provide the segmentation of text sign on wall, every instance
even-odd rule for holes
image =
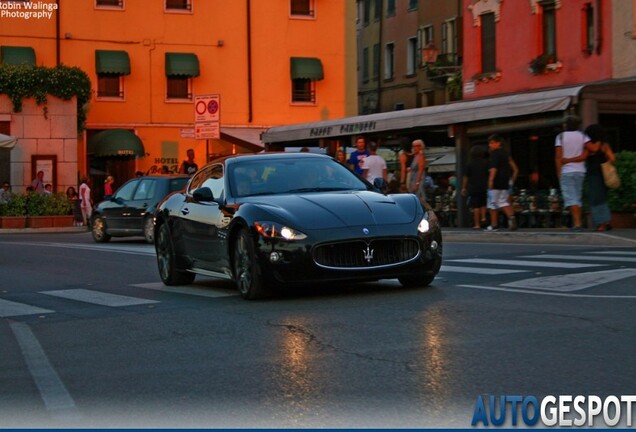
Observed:
[[[195,138],[200,139],[205,139],[209,138],[218,139],[220,138],[220,95],[216,94],[210,94],[206,95],[197,95],[194,99],[195,119],[194,124],[195,128]]]

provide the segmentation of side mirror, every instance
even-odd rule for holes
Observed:
[[[212,192],[210,188],[208,187],[202,187],[197,189],[193,192],[193,196],[194,200],[201,202],[210,202],[214,201],[214,197]]]
[[[373,184],[374,187],[379,190],[383,193],[386,194],[388,190],[388,184],[385,179],[381,177],[378,177],[374,179]]]

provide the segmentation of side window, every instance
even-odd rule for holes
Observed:
[[[115,194],[115,198],[119,198],[127,201],[132,199],[135,190],[140,180],[132,180],[123,185]]]
[[[209,172],[211,168],[209,167],[200,171],[193,177],[188,189],[188,193],[191,194],[195,190],[201,187],[206,179],[209,177]]]
[[[134,200],[142,200],[150,198],[153,196],[156,183],[155,180],[148,179],[144,179],[140,181],[139,186],[136,191],[134,195]]]
[[[209,174],[203,184],[203,187],[209,187],[212,191],[214,198],[216,199],[224,196],[224,176],[223,169],[222,165],[215,165],[210,168]]]

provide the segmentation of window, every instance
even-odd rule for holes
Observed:
[[[380,60],[380,48],[379,44],[374,44],[373,49],[373,79],[376,80],[379,78]]]
[[[408,3],[408,10],[416,10],[418,7],[418,0],[409,0]]]
[[[374,9],[374,19],[375,21],[379,21],[381,19],[382,9],[382,0],[375,0]]]
[[[363,7],[363,23],[366,27],[369,23],[370,19],[370,1],[372,0],[364,0]]]
[[[582,10],[582,50],[585,54],[590,55],[593,53],[594,47],[595,30],[594,29],[594,9],[590,3],[587,3]]]
[[[395,75],[395,47],[394,43],[388,43],[385,47],[385,62],[384,75],[384,79],[387,80],[393,79]]]
[[[387,0],[387,15],[388,17],[395,16],[396,14],[396,0]]]
[[[556,14],[554,2],[542,3],[543,12],[542,35],[543,44],[542,49],[543,49],[542,54],[550,60],[556,60],[557,56],[556,47]]]
[[[115,194],[115,198],[119,198],[125,201],[131,200],[134,192],[139,182],[140,181],[135,179],[128,182],[121,187]]]
[[[456,24],[455,20],[450,20],[442,23],[442,39],[441,43],[440,52],[444,56],[444,60],[450,63],[455,63],[457,59],[456,60],[457,49]]]
[[[192,99],[191,84],[191,78],[183,76],[167,76],[167,99]]]
[[[495,13],[487,13],[480,16],[481,22],[481,42],[482,50],[481,55],[482,73],[487,73],[496,72],[496,48],[495,41],[496,43],[495,30]]]
[[[433,26],[426,26],[418,30],[418,41],[419,45],[418,47],[420,50],[426,47],[430,42],[434,42],[433,37]],[[424,65],[424,59],[425,61],[423,54],[418,58],[422,65]]]
[[[362,76],[363,82],[365,82],[369,81],[369,50],[367,46],[363,49],[362,70]]]
[[[156,181],[149,179],[144,179],[140,181],[139,186],[135,192],[134,197],[133,195],[133,200],[142,200],[151,199],[154,194],[155,185]]]
[[[309,16],[314,17],[313,0],[291,0],[290,5],[290,11],[291,15],[300,16]]]
[[[309,79],[304,79],[298,78],[292,80],[292,102],[300,102],[315,103],[315,89],[314,82]]]
[[[407,44],[407,59],[406,67],[407,75],[416,75],[416,69],[418,62],[417,56],[418,56],[417,42],[417,38],[413,37],[408,39]]]
[[[124,0],[96,0],[96,6],[99,7],[110,7],[123,8]]]
[[[191,0],[165,0],[165,8],[166,10],[175,11],[191,11],[192,7]]]
[[[124,97],[123,84],[123,75],[115,74],[98,74],[97,97],[105,97],[122,98]]]
[[[219,199],[224,195],[223,176],[223,167],[220,165],[212,165],[201,170],[193,177],[188,189],[188,193],[191,194],[197,189],[201,187],[207,187],[211,189],[214,199]]]

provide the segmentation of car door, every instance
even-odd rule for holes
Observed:
[[[223,166],[219,164],[215,164],[200,171],[190,184],[186,201],[181,209],[181,219],[184,241],[183,246],[186,253],[192,260],[193,266],[212,271],[222,272],[225,252],[225,239],[221,233],[226,219],[220,209],[220,204],[223,200],[225,195],[224,189]],[[209,188],[215,200],[209,201],[198,201],[193,196],[193,192],[200,188]]]
[[[139,183],[139,179],[132,179],[124,184],[116,191],[111,200],[106,203],[103,208],[103,216],[106,221],[107,228],[110,233],[119,233],[126,230],[126,224],[127,216],[129,212],[128,207],[128,203],[133,197]]]
[[[143,223],[147,210],[153,205],[153,201],[157,187],[158,179],[156,178],[141,178],[131,200],[127,201],[126,208],[124,215],[124,224],[127,231],[142,231]]]

